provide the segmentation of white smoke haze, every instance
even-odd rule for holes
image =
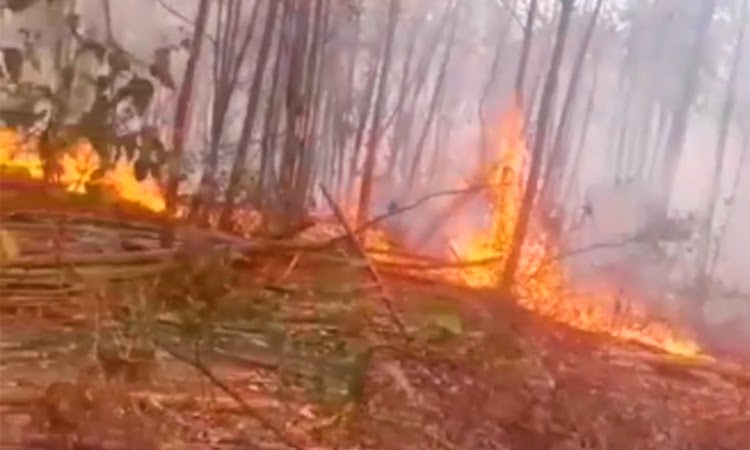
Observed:
[[[577,166],[571,162],[565,169],[566,177],[575,172],[564,208],[577,218],[586,202],[593,213],[576,222],[562,235],[562,253],[596,247],[564,259],[573,286],[584,289],[614,285],[651,315],[668,317],[690,326],[721,350],[750,350],[750,226],[750,157],[744,159],[750,126],[750,29],[746,32],[721,181],[722,189],[712,232],[721,235],[711,251],[715,280],[706,299],[691,299],[687,288],[695,272],[694,265],[698,228],[689,239],[655,244],[629,240],[648,227],[662,198],[663,184],[658,152],[644,151],[647,159],[640,161],[638,149],[664,148],[666,136],[658,132],[661,116],[669,117],[682,94],[681,87],[690,53],[690,40],[700,0],[606,0],[586,61],[570,123],[571,151],[578,150],[588,98],[592,98],[591,118]],[[511,103],[529,0],[473,0],[459,2],[458,34],[448,64],[441,106],[425,142],[426,164],[417,171],[419,180],[408,187],[410,157],[399,160],[394,173],[387,173],[388,156],[395,148],[393,123],[380,142],[377,176],[370,213],[375,216],[434,193],[468,186],[477,170],[480,146],[478,105],[485,95],[487,126],[492,128]],[[721,0],[708,39],[709,56],[700,75],[700,87],[690,120],[674,187],[669,198],[669,215],[673,218],[693,217],[694,225],[705,221],[726,86],[743,0]],[[423,67],[425,52],[439,39],[422,91],[413,113],[414,132],[402,151],[411,157],[429,108],[447,39],[440,29],[449,1],[417,0],[403,2],[390,75],[385,121],[390,120],[400,96],[403,63],[413,42],[411,77]],[[178,44],[189,32],[197,4],[196,0],[111,0],[113,34],[126,49],[147,61],[158,47]],[[417,252],[448,257],[445,235],[449,228],[481,229],[487,225],[487,205],[481,192],[460,209],[452,211],[446,227],[425,243],[423,236],[432,223],[441,220],[455,197],[439,196],[389,220],[387,225]],[[358,37],[353,19],[339,12],[327,40],[331,54],[347,54],[359,41],[365,50],[359,53],[355,89],[362,92],[386,31],[387,1],[377,0],[353,1],[363,29]],[[539,86],[548,68],[555,30],[558,0],[541,1],[526,76],[528,136],[535,131]],[[192,170],[187,190],[200,178],[210,119],[212,47],[206,45],[201,59],[188,143]],[[571,25],[555,103],[557,119],[594,2],[579,0]],[[256,38],[228,114],[231,119],[223,138],[228,148],[220,164],[225,172],[231,162],[257,50]],[[87,35],[102,37],[105,32],[101,0],[82,0],[76,3]],[[28,23],[48,30],[52,40],[62,27],[41,9],[28,11]],[[18,34],[3,23],[0,35],[3,45],[13,44]],[[504,42],[492,85],[487,88],[497,43]],[[347,74],[334,65],[326,75],[341,87]],[[251,167],[257,167],[259,144],[250,150]],[[358,192],[356,179],[346,197],[355,198]],[[176,63],[175,73],[181,74],[184,61]],[[618,147],[631,149],[618,159]],[[252,0],[242,10],[248,14]],[[216,23],[208,23],[209,35]],[[361,166],[365,150],[356,165]],[[263,127],[256,126],[258,138]]]

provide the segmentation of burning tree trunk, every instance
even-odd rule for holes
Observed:
[[[748,15],[749,0],[744,0],[740,22],[740,27],[735,45],[732,64],[726,87],[726,96],[720,119],[717,149],[714,161],[714,168],[709,196],[709,202],[706,220],[700,233],[701,241],[698,247],[695,285],[697,297],[701,302],[708,293],[709,258],[716,207],[721,193],[721,178],[730,124],[735,104],[736,85],[740,66]]]
[[[682,94],[672,113],[672,123],[665,150],[662,185],[664,202],[664,210],[667,210],[670,195],[676,178],[678,165],[681,158],[688,126],[690,110],[696,96],[699,84],[699,73],[702,62],[703,64],[708,32],[713,19],[717,0],[702,0],[693,38],[693,42],[691,48],[689,64],[685,72],[682,88]]]
[[[505,266],[502,279],[503,285],[508,288],[512,287],[522,251],[534,202],[536,196],[544,148],[545,138],[552,112],[551,108],[554,95],[557,87],[559,71],[565,49],[566,39],[573,7],[573,0],[561,0],[562,6],[552,59],[542,95],[529,172],[522,201],[513,233],[513,238]]]
[[[207,224],[209,206],[213,202],[217,192],[216,172],[218,168],[221,140],[230,100],[235,90],[241,66],[243,62],[253,35],[258,15],[260,0],[256,0],[252,10],[250,22],[246,30],[238,50],[238,33],[242,8],[242,0],[230,0],[226,2],[219,2],[216,17],[216,24],[214,48],[214,59],[212,67],[213,77],[213,95],[209,142],[209,153],[206,159],[199,189],[192,199],[189,220],[196,220],[200,223]]]
[[[184,148],[184,141],[187,134],[188,114],[189,103],[192,96],[194,78],[203,40],[210,7],[210,0],[201,0],[199,4],[195,24],[195,30],[191,43],[189,57],[176,107],[176,113],[173,137],[173,147],[165,198],[166,202],[166,212],[169,217],[175,216],[178,190],[181,179],[181,165]],[[169,247],[174,243],[174,229],[168,224],[165,228],[162,238],[162,246]]]
[[[567,165],[568,155],[566,139],[568,132],[568,121],[573,113],[574,103],[578,96],[578,89],[586,57],[604,0],[598,0],[589,22],[574,63],[566,94],[560,115],[560,119],[553,142],[550,157],[544,179],[544,185],[541,196],[542,204],[547,205],[554,201],[548,198],[551,192],[559,192],[562,173]]]
[[[246,104],[244,123],[238,143],[237,153],[230,174],[229,183],[225,194],[224,205],[221,212],[219,222],[220,228],[227,230],[232,228],[232,215],[242,176],[244,172],[250,142],[255,123],[264,75],[273,39],[273,32],[278,19],[277,15],[278,7],[281,2],[277,1],[271,1],[268,8],[265,25],[261,39],[257,62]]]
[[[393,45],[400,8],[400,0],[391,0],[388,13],[386,36],[383,51],[383,56],[378,91],[374,106],[373,117],[364,165],[357,212],[357,223],[363,225],[367,220],[367,211],[369,207],[373,179],[375,167],[375,159],[380,137],[380,129],[381,119],[387,95],[388,81],[393,49]]]

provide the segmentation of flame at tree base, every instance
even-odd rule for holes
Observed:
[[[693,357],[701,355],[701,347],[675,326],[632,314],[626,314],[611,306],[621,304],[614,291],[582,294],[567,292],[564,264],[557,258],[559,246],[545,229],[531,220],[515,277],[514,294],[521,306],[536,313],[585,331],[599,333],[657,348],[674,355]],[[456,261],[465,263],[463,267],[432,272],[445,279],[478,288],[494,288],[498,286],[511,247],[516,218],[520,209],[525,176],[524,158],[527,153],[523,135],[523,115],[518,109],[512,109],[502,119],[498,128],[491,131],[490,140],[495,146],[496,162],[480,177],[488,187],[486,191],[487,203],[490,207],[490,222],[485,230],[476,231],[468,227],[448,230],[451,248]],[[369,246],[389,248],[387,240],[370,232]],[[392,259],[387,256],[377,255],[381,259]],[[483,265],[471,263],[487,261]]]
[[[38,143],[33,137],[28,142],[15,130],[0,127],[0,173],[7,176],[40,180],[50,179],[70,193],[86,194],[96,190],[106,199],[116,201],[124,201],[158,213],[165,211],[165,200],[158,181],[148,177],[141,181],[136,179],[133,164],[122,157],[110,167],[105,167],[99,155],[88,141],[80,140],[59,152],[59,156],[53,161],[45,161],[39,156]],[[50,162],[55,168],[50,170]]]

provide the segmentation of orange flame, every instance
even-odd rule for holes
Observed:
[[[644,318],[618,318],[606,311],[605,305],[615,304],[613,294],[601,293],[592,299],[590,294],[573,294],[564,292],[565,285],[564,268],[560,261],[550,256],[556,254],[555,245],[542,228],[532,222],[528,232],[516,278],[516,292],[521,304],[527,308],[583,330],[603,333],[661,348],[670,353],[693,357],[701,352],[696,342],[682,338],[674,328],[666,324],[656,322],[644,327]],[[519,110],[513,108],[504,117],[499,128],[492,137],[497,149],[497,162],[490,170],[485,179],[490,188],[489,201],[492,208],[492,218],[489,230],[475,234],[461,233],[452,242],[453,250],[460,261],[473,261],[491,259],[494,263],[459,269],[454,275],[468,285],[476,287],[489,287],[498,285],[498,278],[509,252],[516,218],[521,205],[524,156],[527,152],[523,136],[523,116]]]
[[[122,158],[118,161],[101,176],[95,177],[102,165],[98,154],[87,140],[80,140],[64,150],[57,160],[58,171],[56,181],[68,191],[74,193],[84,194],[93,186],[104,189],[119,199],[136,204],[155,212],[163,212],[165,208],[165,200],[158,182],[150,177],[140,182],[135,178],[133,164]],[[7,174],[15,174],[38,180],[44,179],[44,170],[45,162],[40,158],[33,141],[25,142],[20,134],[11,129],[0,128],[0,169]]]

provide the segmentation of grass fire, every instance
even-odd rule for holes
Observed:
[[[547,450],[745,449],[750,443],[750,292],[746,244],[749,92],[738,80],[746,78],[750,0],[636,1],[529,0],[525,1],[389,0],[56,1],[0,1],[0,447],[19,449],[138,449]]]

